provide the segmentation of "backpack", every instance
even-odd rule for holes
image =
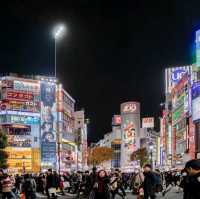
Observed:
[[[113,179],[113,182],[111,184],[110,189],[113,191],[117,189],[118,185],[117,179]]]
[[[27,179],[25,182],[24,186],[25,192],[34,192],[34,187],[31,179]]]
[[[161,176],[158,175],[154,173],[154,177],[156,189],[155,191],[158,193],[158,192],[162,192],[163,188],[161,180]]]

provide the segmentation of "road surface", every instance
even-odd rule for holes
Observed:
[[[173,188],[172,189],[168,191],[165,195],[166,196],[163,196],[160,194],[157,195],[156,199],[182,199],[183,197],[183,193],[181,192],[177,193],[177,189]],[[61,196],[57,198],[59,199],[74,199],[75,197],[75,195],[69,194],[64,195],[66,196]],[[137,196],[135,195],[130,194],[132,193],[127,193],[127,195],[126,199],[137,199]],[[41,199],[44,198],[44,199],[47,197],[43,196],[39,196],[41,197],[36,197]],[[118,196],[117,195],[115,199],[120,199],[122,198]],[[79,199],[83,199],[82,197]]]

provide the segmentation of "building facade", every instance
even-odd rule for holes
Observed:
[[[75,124],[74,109],[75,101],[64,89],[61,84],[59,84],[55,78],[41,76],[21,77],[15,75],[10,76],[5,76],[0,78],[0,95],[1,99],[0,104],[0,127],[8,136],[8,146],[6,150],[8,154],[8,160],[7,160],[10,172],[20,173],[27,172],[38,172],[50,168],[56,169],[60,171],[65,171],[76,166],[77,162],[76,163],[77,146],[75,136]]]

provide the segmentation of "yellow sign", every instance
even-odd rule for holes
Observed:
[[[36,173],[40,172],[41,158],[40,149],[38,148],[33,148],[32,151],[32,170],[35,174]]]

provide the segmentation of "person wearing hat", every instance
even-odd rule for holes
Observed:
[[[194,159],[196,160],[191,160],[187,162],[185,166],[185,170],[187,171],[189,177],[188,182],[186,185],[187,187],[187,195],[183,198],[186,199],[195,199],[200,198],[200,159]]]

